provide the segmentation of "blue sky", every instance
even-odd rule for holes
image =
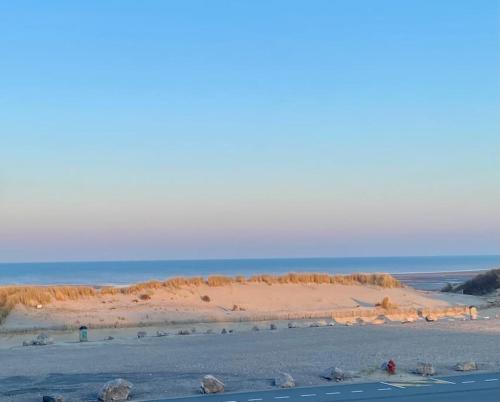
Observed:
[[[0,261],[379,255],[497,254],[500,241],[500,190],[498,185],[500,140],[499,5],[496,1],[122,1],[21,1],[0,3]]]

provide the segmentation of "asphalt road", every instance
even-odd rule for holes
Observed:
[[[446,377],[424,378],[420,381],[411,383],[391,382],[365,383],[285,389],[239,393],[227,393],[155,400],[154,402],[170,402],[174,401],[185,402],[326,402],[349,401],[371,401],[412,402],[500,402],[500,373],[481,373]]]

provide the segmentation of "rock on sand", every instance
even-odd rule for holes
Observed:
[[[127,400],[128,397],[133,387],[131,383],[123,379],[116,379],[107,382],[102,388],[98,398],[99,400],[104,402],[119,401]]]
[[[44,395],[42,399],[43,402],[65,402],[64,397],[60,395]]]
[[[202,380],[201,382],[201,386],[200,388],[202,393],[208,394],[211,393],[219,393],[224,391],[224,383],[212,375],[205,375]]]
[[[414,372],[417,374],[424,376],[431,376],[435,374],[435,370],[432,364],[427,362],[420,362],[422,363],[418,363],[417,367]]]
[[[329,380],[342,381],[347,379],[351,379],[354,377],[354,373],[353,373],[349,371],[345,371],[337,367],[331,367],[327,369],[321,374],[321,377]]]
[[[39,346],[50,345],[54,343],[53,339],[47,334],[45,333],[40,333],[34,340],[30,341],[25,341],[23,342],[23,346]]]
[[[473,371],[478,369],[477,364],[476,362],[472,361],[467,361],[463,362],[460,362],[455,365],[454,369],[457,371]]]
[[[275,386],[282,388],[291,388],[295,387],[295,381],[291,375],[285,372],[281,372],[275,377],[274,382]]]

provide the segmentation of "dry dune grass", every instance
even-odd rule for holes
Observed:
[[[386,297],[383,298],[381,302],[376,304],[376,307],[380,307],[387,310],[392,309],[396,309],[398,306],[390,300],[390,298],[386,296]]]
[[[185,287],[193,287],[205,285],[213,287],[226,286],[232,284],[259,283],[265,283],[269,285],[278,284],[329,284],[352,285],[372,285],[387,288],[403,287],[401,283],[389,274],[365,274],[333,275],[318,273],[290,273],[282,275],[256,275],[248,278],[241,276],[232,277],[219,275],[213,275],[205,279],[201,277],[176,277],[164,281],[154,280],[136,284],[126,287],[105,287],[98,289],[87,286],[10,286],[0,287],[0,323],[17,304],[32,306],[49,303],[53,300],[72,300],[99,295],[134,294],[138,294],[163,288],[173,290]]]
[[[97,292],[95,288],[84,286],[5,286],[0,288],[0,323],[7,316],[11,309],[18,304],[22,304],[28,306],[35,306],[38,304],[46,304],[53,300],[76,300],[84,297],[95,296]]]

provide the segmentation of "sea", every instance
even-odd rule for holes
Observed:
[[[429,290],[439,289],[447,283],[459,283],[471,278],[479,272],[500,267],[500,255],[484,255],[480,256],[359,257],[309,258],[230,259],[189,260],[123,261],[61,262],[0,263],[0,285],[28,284],[49,285],[59,284],[105,286],[109,285],[120,286],[155,279],[162,280],[177,276],[206,276],[215,274],[228,275],[280,274],[290,272],[318,272],[334,274],[346,274],[358,272],[370,273],[383,272],[393,274],[405,283],[420,289]]]

